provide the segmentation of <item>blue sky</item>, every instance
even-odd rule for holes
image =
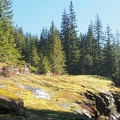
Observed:
[[[68,13],[69,13],[69,8],[70,2],[71,0],[12,0],[13,2],[13,11],[14,15],[13,20],[15,25],[17,24],[18,26],[23,28],[24,32],[31,32],[32,34],[36,34],[40,35],[42,28],[45,27],[49,28],[53,19],[55,25],[59,30],[60,28],[63,11],[65,8]],[[74,8],[76,15],[78,30],[83,33],[86,33],[91,20],[94,22],[97,14],[98,13],[101,20],[102,20],[103,30],[104,31],[105,31],[106,25],[109,24],[111,28],[113,33],[114,33],[118,30],[120,33],[120,0],[72,0]]]

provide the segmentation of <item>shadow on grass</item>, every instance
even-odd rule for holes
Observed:
[[[42,109],[44,110],[40,110],[28,109],[24,109],[25,113],[24,111],[23,117],[24,115],[27,119],[28,120],[92,120],[90,119],[84,115],[80,114],[67,112],[61,111],[46,110]]]
[[[17,103],[13,100],[8,99],[3,97],[3,99],[1,96],[0,101],[0,120],[90,120],[89,118],[84,115],[70,112],[59,111],[47,110],[42,109],[44,110],[41,110],[29,109],[22,107],[24,106],[19,106],[19,104],[15,104]]]

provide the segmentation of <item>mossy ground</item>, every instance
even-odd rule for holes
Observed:
[[[96,76],[85,75],[73,76],[66,75],[62,76],[53,76],[37,75],[31,74],[26,76],[26,75],[21,74],[18,76],[16,76],[8,78],[1,77],[0,80],[0,85],[5,85],[5,88],[0,88],[0,94],[9,98],[16,99],[20,98],[21,99],[24,101],[24,107],[28,109],[32,109],[40,111],[44,110],[64,112],[75,113],[76,110],[81,110],[86,109],[91,115],[92,113],[91,108],[90,108],[86,105],[89,104],[95,100],[91,101],[86,98],[85,93],[89,94],[89,92],[91,92],[97,95],[100,91],[100,93],[105,93],[109,91],[111,91],[115,93],[117,92],[118,94],[120,91],[120,89],[114,86],[113,87],[112,81],[111,81],[106,78],[103,79],[102,77]],[[27,86],[31,86],[35,88],[40,88],[44,90],[51,96],[51,100],[39,99],[41,98],[36,98],[31,91],[25,88],[22,88],[18,86],[20,85]],[[59,114],[55,114],[54,113],[53,118],[57,116]],[[70,108],[67,108],[61,105],[66,105]],[[86,103],[85,105],[83,104]]]

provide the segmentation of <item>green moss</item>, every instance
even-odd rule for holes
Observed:
[[[95,96],[100,97],[101,100],[104,104],[104,99],[97,93],[105,93],[109,91],[110,90],[114,92],[116,94],[120,93],[120,89],[115,87],[110,84],[113,83],[109,80],[100,76],[85,76],[81,75],[77,76],[67,76],[69,75],[61,76],[53,76],[37,75],[31,74],[27,76],[25,75],[20,74],[19,76],[11,77],[6,80],[1,80],[0,82],[6,86],[6,88],[4,89],[0,89],[0,94],[9,98],[16,99],[17,101],[18,97],[24,101],[24,107],[26,108],[33,109],[37,111],[41,111],[43,109],[52,111],[56,111],[69,112],[70,114],[75,113],[72,111],[78,110],[82,110],[82,108],[81,103],[85,103],[89,105],[89,103],[96,112],[95,100],[96,100]],[[20,88],[18,85],[30,86],[38,89],[40,88],[44,90],[51,96],[51,100],[37,99],[30,90],[29,90],[25,88]],[[19,115],[22,116],[27,116],[29,120],[38,119],[42,118],[38,115],[36,116],[30,111],[26,111],[25,113],[23,112]],[[51,113],[47,115],[52,119],[53,118],[57,118],[58,120],[61,116],[60,114],[51,112]],[[63,109],[60,105],[61,103],[71,105],[71,109]],[[91,100],[84,94],[86,94],[93,100]],[[63,118],[67,119],[67,117],[63,116]],[[87,108],[91,110],[92,112],[91,108]],[[8,107],[7,105],[6,108]],[[46,116],[41,116],[44,117]]]

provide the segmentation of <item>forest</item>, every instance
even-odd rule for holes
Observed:
[[[113,79],[118,86],[120,83],[120,35],[118,31],[114,35],[111,31],[110,24],[106,25],[106,29],[104,32],[102,26],[102,21],[97,13],[95,18],[95,22],[91,21],[89,25],[88,24],[88,29],[86,33],[79,33],[77,26],[76,12],[74,10],[74,6],[71,0],[69,7],[69,12],[68,14],[64,8],[61,18],[61,28],[58,30],[55,25],[53,20],[49,30],[43,26],[43,28],[40,35],[33,35],[29,32],[24,33],[22,27],[14,26],[13,23],[13,19],[12,0],[0,0],[0,62],[5,63],[9,66],[20,67],[28,64],[32,72],[39,74],[45,74],[49,71],[54,74],[59,74],[82,75],[98,75],[107,77]]]

